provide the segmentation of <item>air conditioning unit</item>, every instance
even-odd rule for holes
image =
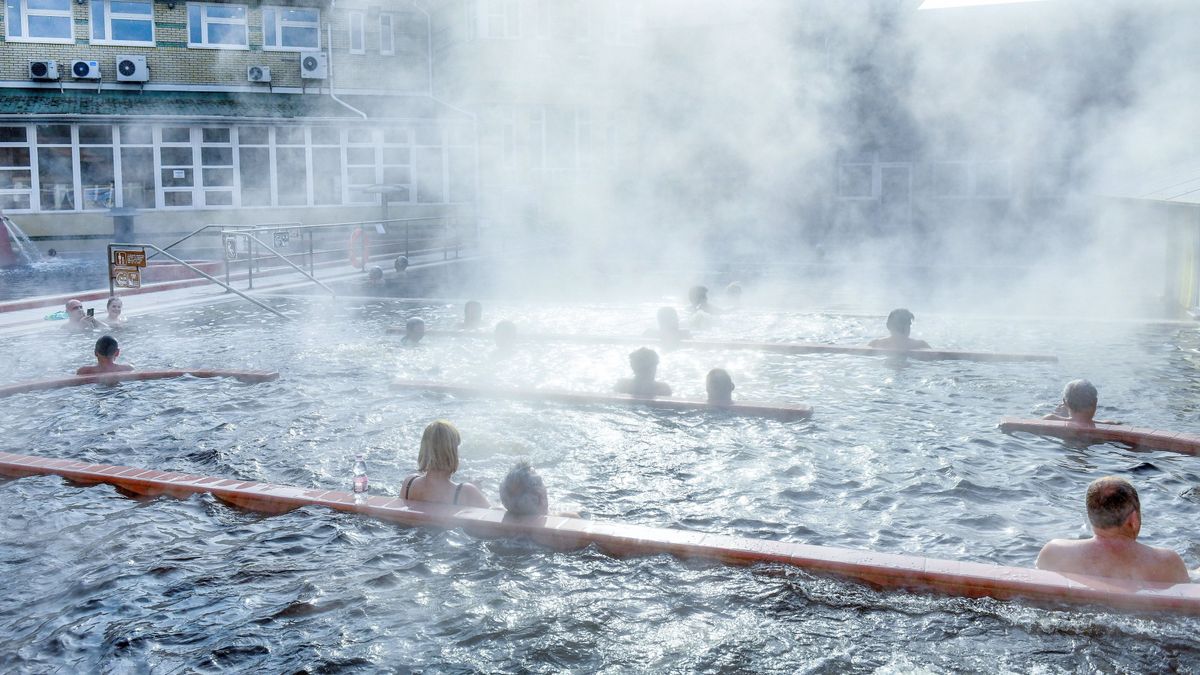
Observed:
[[[300,61],[300,65],[301,77],[307,79],[328,79],[328,59],[326,54],[322,53],[314,53],[302,55]]]
[[[97,80],[101,79],[101,73],[99,63],[95,61],[76,60],[72,62],[71,72],[73,77],[77,79],[90,79]]]
[[[263,82],[267,83],[271,82],[271,71],[269,67],[256,65],[247,67],[247,80],[250,82]]]
[[[150,74],[145,55],[118,55],[116,59],[117,77],[117,81],[122,82],[148,82]]]
[[[33,80],[60,80],[57,61],[53,60],[42,60],[36,61],[30,60],[28,68],[29,78]]]

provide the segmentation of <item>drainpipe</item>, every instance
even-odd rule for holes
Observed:
[[[362,111],[357,109],[337,97],[334,90],[334,67],[332,41],[332,16],[334,8],[334,2],[331,0],[330,7],[331,21],[326,25],[327,31],[327,60],[329,71],[329,92],[332,100],[355,113],[359,115],[365,120],[369,119],[367,114]]]

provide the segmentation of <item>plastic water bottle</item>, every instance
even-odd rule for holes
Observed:
[[[364,504],[367,500],[368,494],[368,480],[364,456],[360,454],[355,456],[355,462],[353,468],[354,474],[352,490],[356,504]]]

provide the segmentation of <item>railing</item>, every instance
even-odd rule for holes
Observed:
[[[163,247],[163,251],[169,250],[175,246],[182,243],[203,232],[212,229],[236,228],[236,225],[216,224],[210,224],[201,227],[187,234],[181,238]],[[277,223],[269,225],[292,227],[299,225],[299,223]],[[160,254],[157,252],[147,257],[148,260]],[[267,225],[257,225],[253,227],[264,227]]]

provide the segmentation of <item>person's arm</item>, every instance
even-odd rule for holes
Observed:
[[[1160,553],[1160,563],[1159,568],[1165,581],[1169,583],[1190,583],[1190,578],[1189,573],[1181,557],[1174,551],[1167,549],[1158,549]]]
[[[1039,553],[1034,566],[1039,570],[1058,571],[1062,569],[1061,550],[1061,545],[1059,540],[1052,540],[1044,545]]]
[[[1070,421],[1070,418],[1061,416],[1055,413],[1050,413],[1042,417],[1043,420],[1058,421]]]
[[[476,486],[471,483],[462,483],[459,505],[482,508],[490,508],[490,503],[486,496]]]
[[[96,371],[96,366],[84,366],[77,369],[76,375],[85,375],[94,374]]]
[[[883,348],[887,346],[886,338],[876,338],[878,339],[873,339],[868,342],[867,346],[871,348]]]

